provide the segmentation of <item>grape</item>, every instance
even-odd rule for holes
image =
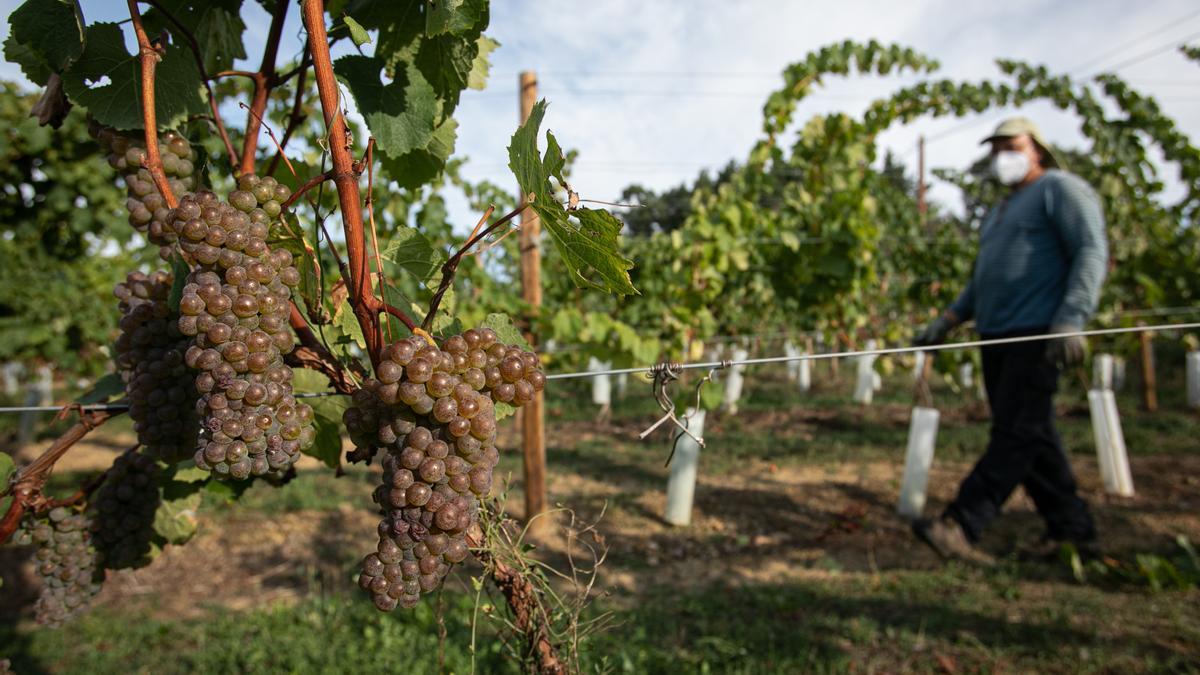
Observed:
[[[64,507],[56,507],[40,517],[29,516],[22,523],[21,530],[16,533],[17,541],[27,540],[37,546],[35,572],[42,582],[39,596],[35,604],[35,616],[39,624],[57,627],[86,608],[99,591],[103,573],[98,564],[98,555],[91,538],[89,516]]]
[[[129,413],[139,442],[150,456],[169,462],[176,462],[192,454],[199,432],[199,421],[194,411],[197,392],[188,382],[195,376],[188,366],[186,357],[190,341],[177,327],[182,318],[169,310],[168,298],[172,285],[171,273],[159,271],[150,275],[134,272],[114,289],[122,316],[119,324],[121,331],[115,345],[115,365],[125,384],[125,392],[130,405]]]
[[[142,566],[150,562],[155,514],[161,502],[158,481],[161,469],[151,456],[137,452],[127,452],[119,455],[105,475],[104,482],[91,497],[86,512],[90,519],[91,538],[104,568],[113,569]]]
[[[288,322],[291,287],[300,281],[290,252],[271,249],[266,242],[274,216],[259,206],[258,193],[274,196],[288,193],[273,178],[244,175],[226,204],[210,191],[184,195],[165,220],[164,229],[178,244],[181,255],[194,266],[181,292],[180,311],[190,313],[178,320],[178,331],[191,339],[183,360],[186,366],[196,369],[194,414],[200,421],[200,435],[190,448],[196,465],[222,478],[240,479],[287,470],[315,438],[312,409],[293,397],[290,369],[282,358],[293,349],[295,339]]]
[[[517,406],[529,401],[545,383],[536,354],[502,345],[493,330],[481,327],[445,339],[441,350],[414,336],[384,347],[375,378],[366,380],[343,417],[354,447],[347,460],[368,462],[381,453],[382,479],[373,496],[382,513],[377,550],[362,560],[359,583],[381,611],[415,607],[422,595],[437,588],[453,565],[463,561],[470,552],[465,533],[477,521],[481,498],[489,493],[499,453],[495,447],[496,413],[493,397],[503,397]]]
[[[148,170],[142,166],[146,155],[143,137],[127,136],[92,123],[88,129],[107,155],[108,162],[121,176],[126,186],[127,195],[126,206],[129,213],[129,222],[135,229],[147,235],[150,242],[161,247],[160,255],[167,260],[176,235],[168,231],[166,225],[169,215],[169,211]],[[159,137],[159,152],[165,174],[175,193],[180,194],[194,190],[199,182],[194,175],[193,152],[188,140],[172,131]]]

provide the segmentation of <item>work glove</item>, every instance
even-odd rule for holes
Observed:
[[[1048,342],[1045,355],[1047,361],[1060,367],[1065,368],[1077,365],[1083,362],[1086,351],[1086,340],[1081,336],[1055,337]],[[1069,333],[1078,331],[1079,327],[1069,326],[1052,326],[1049,333]]]
[[[918,347],[935,345],[943,343],[950,330],[954,328],[956,324],[943,315],[936,318],[926,326],[922,330],[914,339],[913,345]]]

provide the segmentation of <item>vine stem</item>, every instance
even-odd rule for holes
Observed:
[[[434,319],[443,297],[453,282],[457,268],[463,258],[473,246],[501,227],[510,222],[524,211],[530,205],[524,204],[509,212],[493,223],[480,231],[480,227],[492,213],[494,207],[489,207],[471,235],[454,255],[443,264],[441,281],[431,301],[429,310],[422,323],[423,329],[428,330]]]
[[[281,158],[286,158],[284,150],[298,125],[307,117],[303,112],[303,103],[307,82],[307,73],[310,63],[310,52],[306,41],[305,49],[301,57],[301,61],[298,67],[298,77],[293,105],[282,139],[279,143],[279,153],[271,161],[267,168],[266,175],[273,175],[276,168]],[[286,74],[280,78],[283,82],[292,75]]]
[[[294,303],[290,303],[290,312],[289,321],[301,345],[287,355],[286,360],[296,365],[320,372],[328,377],[335,390],[347,394],[353,394],[357,386],[351,374],[347,372],[315,335],[299,309]]]
[[[337,189],[349,261],[349,300],[367,343],[367,350],[374,364],[378,365],[382,338],[379,328],[379,314],[385,311],[396,316],[412,329],[412,322],[405,314],[374,296],[367,255],[359,188],[330,55],[328,35],[324,24],[324,0],[302,0],[302,18],[305,26],[333,163],[333,180]],[[478,549],[476,555],[486,565],[490,564],[490,576],[504,594],[533,651],[537,653],[540,673],[565,673],[555,648],[537,617],[544,613],[532,584],[520,571],[494,560],[488,551],[486,538],[477,526],[471,544]],[[452,282],[455,268],[467,250],[494,230],[516,217],[526,207],[522,206],[470,238],[443,268],[443,279],[425,321],[430,321],[442,296]]]
[[[332,159],[332,179],[337,189],[347,250],[349,278],[348,290],[350,303],[367,343],[367,351],[373,365],[377,365],[383,345],[383,338],[378,317],[383,311],[395,315],[408,325],[413,323],[399,309],[389,307],[374,295],[366,248],[358,176],[350,150],[350,139],[343,115],[329,49],[329,42],[324,20],[324,4],[322,0],[304,0],[302,6],[302,18],[308,34],[308,43],[329,142],[329,149]]]
[[[145,31],[137,5],[137,0],[127,0],[128,6],[138,45],[141,74],[143,116],[146,151],[144,166],[149,171],[158,190],[169,208],[178,207],[178,201],[171,188],[165,173],[159,151],[156,115],[155,90],[155,70],[161,55],[151,43]]]
[[[289,4],[289,0],[277,0],[274,9],[260,68],[256,73],[249,74],[254,84],[254,91],[247,120],[239,173],[249,174],[254,172],[259,131],[271,91],[277,83],[276,60],[282,32]]]
[[[487,546],[487,538],[482,528],[477,525],[467,531],[467,540],[474,554],[501,592],[513,613],[514,624],[529,647],[536,666],[536,672],[546,675],[563,675],[567,669],[560,659],[545,624],[541,619],[544,615],[535,587],[521,571],[497,559]]]
[[[5,543],[18,526],[25,511],[32,507],[36,508],[41,498],[41,491],[55,464],[72,446],[94,429],[108,420],[122,413],[108,410],[80,410],[80,420],[56,440],[35,460],[17,472],[6,492],[13,494],[13,500],[4,516],[0,521],[0,544]]]
[[[202,53],[199,43],[195,35],[166,9],[159,0],[148,0],[149,4],[163,14],[175,27],[178,32],[187,42],[189,47],[193,54],[199,75],[208,95],[210,109],[213,122],[227,152],[230,165],[236,169],[238,157],[228,134],[218,107],[209,76],[206,70]]]

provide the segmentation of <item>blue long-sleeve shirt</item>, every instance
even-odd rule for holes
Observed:
[[[1103,215],[1097,194],[1079,177],[1053,168],[1031,184],[1019,190],[988,213],[981,228],[979,249],[970,281],[950,309],[964,322],[974,317],[977,331],[985,335],[1053,326],[1081,328],[1095,311],[1107,267],[1108,249]]]

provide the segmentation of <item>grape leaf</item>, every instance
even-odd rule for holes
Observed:
[[[495,401],[494,404],[495,414],[497,422],[516,413],[516,408],[510,404],[499,401]]]
[[[457,106],[462,90],[466,90],[479,48],[476,36],[466,40],[455,36],[441,36],[422,40],[416,56],[416,64],[425,77],[445,104],[445,112],[451,112]]]
[[[394,79],[386,83],[382,80],[385,63],[382,59],[357,55],[349,55],[338,59],[334,66],[335,73],[349,88],[380,151],[394,157],[426,147],[434,134],[434,122],[438,114],[437,101],[433,88],[416,68],[410,65],[396,71]]]
[[[457,122],[452,118],[446,118],[435,130],[426,147],[409,152],[397,157],[381,154],[382,164],[387,174],[403,188],[414,189],[430,182],[442,171],[449,156],[453,153],[456,140]]]
[[[14,463],[12,457],[4,452],[0,452],[0,491],[4,490],[7,486],[10,478],[14,470]]]
[[[348,29],[351,38],[355,45],[360,47],[371,42],[371,37],[365,28],[359,23],[349,16],[345,16],[342,20]]]
[[[193,460],[189,458],[180,462],[174,466],[171,475],[171,480],[175,482],[187,484],[203,482],[210,479],[211,473],[196,466]]]
[[[294,392],[299,393],[313,393],[330,391],[330,384],[328,378],[319,372],[305,368],[292,368],[293,375],[292,384]]]
[[[298,223],[290,222],[290,212],[281,216],[282,226],[272,228],[268,241],[273,247],[280,247],[290,252],[293,256],[295,265],[300,275],[300,282],[295,290],[303,301],[309,317],[321,315],[322,301],[319,277],[319,263],[313,246],[307,241]]]
[[[164,29],[177,35],[175,42],[183,44],[184,39],[176,25],[168,19],[167,15],[179,22],[195,37],[207,72],[212,73],[234,67],[234,60],[247,58],[242,39],[246,26],[240,16],[242,0],[159,0],[143,16],[143,23],[149,35],[156,35]]]
[[[164,488],[163,500],[154,515],[153,530],[170,544],[181,544],[186,542],[196,533],[198,526],[196,511],[200,504],[201,496],[199,491],[188,489],[183,496],[173,496],[169,487]]]
[[[11,34],[4,42],[4,56],[6,61],[17,64],[28,79],[38,85],[45,85],[53,73],[46,64],[44,58],[28,45],[17,41]]]
[[[464,330],[461,320],[457,317],[453,317],[447,313],[439,312],[432,323],[431,334],[441,336],[457,335],[461,334]]]
[[[127,52],[120,26],[110,23],[98,23],[87,28],[84,55],[62,74],[64,90],[72,102],[87,109],[102,124],[121,130],[142,129],[142,114],[140,68],[138,59]],[[156,120],[160,127],[175,127],[191,114],[203,114],[207,109],[201,95],[202,86],[192,57],[184,46],[170,45],[156,68],[155,77]]]
[[[374,57],[349,55],[338,60],[334,71],[349,87],[376,140],[384,170],[403,188],[414,189],[435,180],[453,151],[458,127],[451,117],[463,91],[475,76],[481,83],[486,74],[486,58],[479,64],[479,51],[486,47],[489,52],[495,43],[483,43],[480,36],[488,21],[486,3],[476,0],[426,3],[415,0],[354,0],[347,9],[353,20],[365,29],[379,29]],[[433,15],[428,31],[421,17]]]
[[[512,320],[507,314],[499,313],[489,313],[478,327],[485,328],[490,328],[495,331],[500,341],[505,344],[519,347],[525,350],[532,350],[527,342]]]
[[[100,378],[91,389],[74,402],[81,404],[93,404],[105,402],[111,400],[113,397],[124,393],[124,383],[121,377],[114,373],[109,373]]]
[[[231,503],[239,499],[242,495],[250,486],[254,484],[254,481],[227,481],[212,479],[207,482],[204,486],[204,492],[226,503]]]
[[[339,464],[342,451],[342,416],[349,404],[349,397],[335,395],[321,397],[305,398],[304,402],[313,408],[316,435],[313,445],[307,449],[303,450],[304,454],[317,458],[331,468],[336,468]],[[317,393],[330,391],[329,381],[324,375],[308,369],[293,368],[293,388],[296,393]]]
[[[76,2],[72,0],[27,0],[9,16],[11,39],[14,43],[24,46],[28,54],[37,58],[47,68],[46,77],[51,72],[61,73],[84,53],[85,34],[83,16]],[[45,79],[37,80],[26,70],[26,75],[39,84],[45,85]]]
[[[485,89],[490,70],[490,63],[489,58],[491,53],[500,46],[499,42],[487,36],[480,36],[477,41],[478,47],[467,82],[469,88],[477,90]]]
[[[189,266],[177,251],[172,253],[170,261],[173,276],[172,283],[168,298],[168,306],[173,313],[178,313],[181,300],[184,288],[187,284],[187,278],[190,272]]]
[[[364,335],[351,306],[348,300],[344,300],[335,314],[333,324],[341,333],[335,343],[342,345],[352,343],[365,351],[366,343]]]
[[[426,282],[439,271],[446,258],[445,254],[435,249],[426,237],[414,228],[403,227],[397,230],[381,254],[382,259],[401,268],[422,282]]]
[[[555,178],[561,185],[566,182],[562,174],[565,158],[555,138],[548,131],[545,157],[539,156],[537,138],[540,125],[546,109],[545,100],[535,103],[528,119],[514,134],[509,148],[510,166],[522,191],[558,250],[576,285],[587,286],[623,295],[639,293],[632,284],[628,271],[634,264],[621,254],[619,246],[620,221],[606,211],[586,208],[568,211],[563,204],[556,200],[550,178]]]
[[[343,415],[350,402],[347,396],[330,396],[305,400],[314,410],[314,426],[316,433],[313,445],[302,451],[308,455],[318,459],[331,468],[339,467],[343,444],[341,433],[343,422]]]
[[[448,34],[456,35],[481,30],[486,27],[488,20],[488,4],[486,0],[439,0],[435,3],[430,3],[426,15],[425,33],[429,36]]]

